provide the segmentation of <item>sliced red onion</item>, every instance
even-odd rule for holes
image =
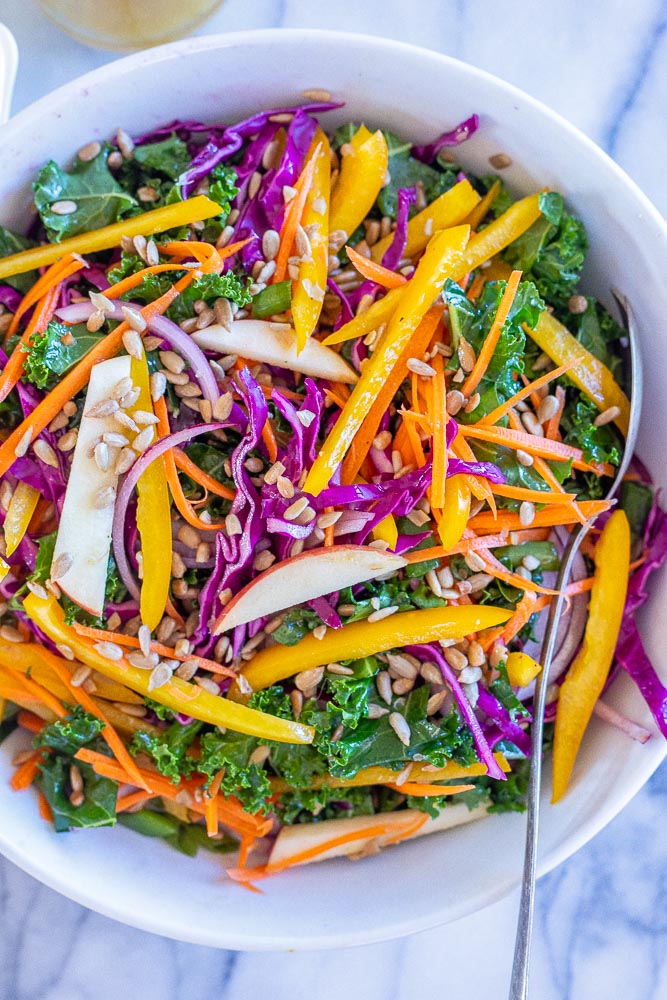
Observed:
[[[213,404],[219,399],[220,393],[214,374],[204,353],[192,339],[175,323],[164,316],[159,315],[152,318],[147,325],[150,332],[168,342],[170,346],[182,356],[191,370],[194,378],[202,389],[203,396]],[[64,321],[69,323],[84,322],[96,309],[90,301],[84,301],[57,310],[57,316]],[[138,304],[117,300],[109,300],[114,309],[109,315],[110,319],[122,321],[123,317],[122,307],[141,308]]]
[[[593,710],[595,714],[627,735],[632,739],[644,744],[651,738],[652,734],[647,729],[618,712],[613,707],[599,699],[596,703]]]

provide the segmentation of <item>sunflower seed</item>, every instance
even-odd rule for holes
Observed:
[[[104,441],[100,441],[95,445],[93,453],[95,462],[102,473],[108,471],[110,464],[110,453],[108,445]]]
[[[389,675],[386,671],[380,671],[376,677],[376,686],[380,696],[388,705],[391,704],[392,698],[391,679]]]
[[[151,399],[155,402],[163,396],[166,390],[166,386],[167,384],[165,376],[160,372],[154,372],[150,377],[150,387]]]
[[[601,412],[595,419],[593,423],[595,427],[601,427],[615,420],[620,416],[621,412],[620,408],[618,406],[614,405]]]
[[[93,506],[97,509],[105,509],[114,504],[116,497],[116,492],[113,486],[106,486],[99,489],[95,494],[93,501]]]
[[[469,663],[471,667],[482,667],[486,661],[486,655],[483,648],[479,642],[475,640],[472,640],[469,645],[467,654]]]
[[[497,170],[505,169],[512,165],[512,159],[506,153],[498,153],[489,157],[489,164]]]
[[[434,368],[425,362],[411,356],[406,363],[408,370],[422,377],[429,378],[435,376],[436,372]]]
[[[465,398],[462,392],[455,389],[447,392],[446,397],[446,405],[447,413],[452,416],[457,414],[465,403]]]
[[[115,414],[119,408],[119,404],[117,400],[113,399],[108,399],[99,402],[85,411],[85,416],[93,418],[103,418]]]
[[[560,406],[558,399],[553,395],[546,395],[542,400],[537,410],[537,419],[540,424],[542,424],[548,421],[558,413]]]
[[[531,467],[534,463],[534,459],[532,455],[522,449],[517,449],[515,453],[517,460],[522,466],[527,467]]]
[[[588,308],[588,301],[586,297],[582,295],[574,295],[569,298],[568,303],[568,309],[571,314],[576,315],[585,313]]]
[[[121,448],[125,447],[129,443],[125,435],[114,432],[105,432],[102,436],[102,441],[112,447]]]
[[[391,606],[379,609],[373,612],[368,616],[367,621],[370,623],[382,620],[392,615],[398,611],[398,606]]]
[[[149,447],[153,440],[154,436],[154,430],[152,426],[148,426],[135,437],[132,443],[132,447],[137,453],[142,454]]]
[[[523,501],[520,506],[519,511],[519,519],[522,526],[527,527],[532,523],[535,517],[535,505],[529,501]]]
[[[136,423],[141,426],[147,426],[159,423],[158,417],[152,412],[144,410],[134,410],[132,416]]]
[[[101,150],[101,144],[97,141],[92,141],[80,148],[77,155],[79,160],[83,162],[89,162],[97,157]]]
[[[538,437],[542,437],[545,435],[542,427],[534,413],[530,411],[527,411],[521,414],[521,420],[526,430],[531,434]]]
[[[459,671],[466,667],[468,664],[468,659],[461,651],[452,646],[443,650],[443,655],[446,661],[454,670]]]
[[[183,358],[174,351],[160,351],[159,354],[160,360],[164,368],[174,373],[180,374],[185,368],[185,362]]]
[[[38,459],[46,465],[53,468],[59,469],[59,462],[55,451],[47,442],[42,439],[38,438],[33,445],[33,450]]]
[[[139,651],[133,651],[127,654],[127,660],[134,666],[141,669],[153,669],[159,662],[159,657],[157,653],[151,652],[147,655],[145,655]]]
[[[460,365],[464,372],[471,372],[475,364],[476,358],[475,352],[470,343],[465,338],[461,337],[459,343],[457,352]]]
[[[264,234],[262,238],[262,250],[265,260],[270,261],[274,260],[277,255],[280,245],[280,238],[278,232],[272,229],[268,229]]]
[[[163,662],[158,664],[151,672],[148,683],[148,690],[151,691],[162,686],[169,681],[170,681],[173,673],[172,668]],[[217,684],[215,693],[219,695],[219,689]]]
[[[404,717],[396,712],[391,712],[389,716],[388,720],[391,727],[394,731],[403,745],[408,746],[410,745],[411,735],[410,727]]]
[[[102,656],[106,659],[113,661],[118,661],[123,658],[124,652],[122,648],[113,642],[107,641],[103,641],[94,644],[94,649]]]
[[[426,710],[427,716],[431,716],[438,712],[443,705],[446,699],[448,694],[447,690],[442,690],[431,695],[428,700]]]
[[[141,339],[138,332],[133,328],[125,331],[122,335],[122,342],[127,354],[136,359],[141,360],[143,353],[143,347]]]
[[[128,133],[123,128],[118,128],[116,134],[116,142],[119,150],[125,159],[130,159],[132,156],[134,148],[134,142]]]
[[[148,625],[142,624],[139,629],[137,635],[140,645],[141,652],[146,656],[150,655],[151,649],[151,631]]]
[[[123,448],[117,456],[114,467],[114,473],[119,476],[124,475],[130,468],[134,462],[136,455],[130,448]]]
[[[51,204],[50,208],[53,213],[60,216],[64,216],[72,214],[77,211],[78,206],[76,202],[68,199],[57,201]]]

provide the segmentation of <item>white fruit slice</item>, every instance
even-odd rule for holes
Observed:
[[[330,348],[325,347],[313,338],[309,338],[301,352],[297,354],[295,330],[288,324],[249,319],[234,321],[230,330],[220,325],[213,325],[193,334],[192,338],[199,347],[205,350],[217,352],[222,355],[236,354],[253,361],[260,362],[302,373],[309,376],[349,384],[356,383],[358,376],[342,357]]]
[[[117,433],[122,429],[110,417],[94,417],[86,415],[92,408],[110,398],[113,389],[121,379],[130,376],[131,360],[129,356],[121,356],[96,364],[92,368],[55,545],[52,575],[57,584],[74,602],[98,617],[103,611],[114,508],[113,502],[101,508],[95,504],[101,490],[110,487],[115,491],[118,478],[112,470],[117,449],[111,448],[110,468],[105,472],[99,467],[92,452],[95,444],[104,433]],[[67,572],[58,575],[59,568],[71,563]]]
[[[297,863],[304,864],[338,857],[369,853],[377,847],[381,848],[394,837],[399,836],[402,829],[423,814],[416,810],[406,810],[400,812],[383,814],[379,816],[362,816],[345,819],[326,820],[310,824],[297,824],[282,828],[274,844],[269,860],[269,865],[289,863],[289,859],[338,837],[354,833],[360,834],[358,839],[332,847],[313,857]],[[435,818],[430,818],[414,833],[405,839],[410,839],[452,828],[484,817],[487,809],[483,806],[470,810],[462,803],[449,805]],[[388,829],[384,834],[363,836],[365,830],[378,826],[379,823]],[[344,797],[345,790],[341,788],[341,796]]]
[[[399,556],[366,546],[348,545],[338,545],[328,548],[313,549],[279,563],[265,571],[242,589],[225,607],[215,623],[214,632],[218,633],[324,595],[398,570],[406,565],[406,560]]]

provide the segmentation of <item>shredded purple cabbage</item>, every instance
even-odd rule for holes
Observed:
[[[463,718],[471,730],[480,760],[486,765],[488,775],[499,780],[507,780],[494,757],[481,727],[480,723],[453,670],[446,661],[438,648],[430,644],[405,646],[405,651],[421,660],[431,660],[437,664],[445,681],[450,688]]]
[[[383,255],[381,263],[385,267],[393,271],[397,268],[404,255],[407,239],[407,227],[410,208],[416,199],[416,188],[400,188],[397,195],[397,207],[396,226],[392,242]]]
[[[13,313],[15,313],[22,300],[22,294],[9,285],[0,285],[0,303]]]
[[[513,743],[526,757],[530,757],[531,745],[530,735],[519,725],[511,719],[509,712],[501,702],[487,689],[479,685],[479,691],[477,705],[495,724],[495,730],[492,736],[487,730],[487,737],[492,748],[502,740],[507,740]]]
[[[421,145],[413,145],[411,149],[411,155],[422,162],[429,164],[434,161],[439,151],[443,148],[457,146],[469,139],[477,130],[479,126],[479,116],[474,114],[467,119],[463,121],[453,129],[445,132],[433,143]]]

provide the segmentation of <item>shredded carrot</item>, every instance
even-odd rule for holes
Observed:
[[[335,524],[330,524],[324,530],[324,541],[323,543],[325,547],[330,547],[334,545],[334,530]],[[333,513],[335,509],[334,507],[325,507],[324,513]]]
[[[40,790],[38,794],[38,808],[40,817],[47,822],[53,823],[53,813],[44,793]]]
[[[117,814],[128,810],[137,805],[145,803],[154,797],[153,793],[140,790],[125,795],[117,801],[116,812]]]
[[[199,485],[210,492],[225,499],[234,500],[235,492],[222,484],[205,472],[189,458],[189,456],[179,448],[174,448],[172,451],[175,463],[178,469],[183,472]]]
[[[32,783],[37,775],[39,769],[39,765],[44,752],[40,749],[35,751],[27,760],[18,767],[10,780],[10,786],[15,791],[21,791],[27,789]]]
[[[247,833],[263,837],[271,828],[271,820],[264,820],[245,811],[237,800],[233,798],[224,799],[219,796],[217,805],[219,821],[241,834]],[[203,780],[181,779],[180,783],[175,784],[155,771],[144,768],[138,768],[142,781],[153,794],[173,801],[182,790],[188,790],[193,797],[188,809],[203,815],[204,811],[204,801],[198,801],[194,794],[198,788],[203,788]],[[115,761],[105,755],[83,748],[76,753],[76,758],[90,764],[97,773],[122,783],[135,784],[124,768]]]
[[[270,463],[275,463],[278,454],[277,443],[273,427],[269,418],[267,417],[261,432],[262,439],[267,449],[268,456]]]
[[[405,428],[407,436],[417,467],[422,468],[426,463],[426,458],[417,427],[417,421],[411,418],[415,416],[412,411],[402,411],[403,420],[402,424]]]
[[[0,403],[6,398],[19,380],[24,372],[27,355],[27,350],[32,342],[34,335],[44,333],[54,313],[57,304],[59,293],[59,286],[57,285],[48,290],[43,297],[37,304],[31,318],[8,360],[0,376]]]
[[[517,291],[522,275],[521,271],[516,270],[511,273],[491,327],[472,369],[461,386],[461,391],[467,398],[472,395],[487,369],[499,340],[504,324],[507,319]]]
[[[544,491],[512,486],[508,484],[499,484],[491,483],[491,489],[495,495],[518,500],[531,502],[539,504],[572,504],[576,499],[576,494],[572,494],[568,493],[563,490],[555,491]]]
[[[521,599],[517,604],[511,617],[505,625],[489,630],[477,639],[486,653],[497,640],[501,639],[506,644],[514,638],[528,622],[530,618],[539,608],[534,593],[528,591],[523,594]],[[550,604],[550,597],[546,597],[546,602]]]
[[[82,259],[72,259],[72,255],[68,254],[63,258],[49,267],[26,294],[19,305],[9,325],[4,341],[5,348],[18,329],[21,317],[44,296],[53,286],[58,284],[77,271],[86,266]]]
[[[352,483],[358,473],[376,435],[382,419],[407,373],[407,362],[410,357],[421,356],[440,322],[445,307],[433,307],[428,311],[415,331],[409,344],[387,378],[382,389],[373,402],[354,438],[343,462],[342,473],[343,484]]]
[[[319,154],[319,146],[308,160],[294,186],[297,192],[287,205],[280,234],[280,244],[276,260],[276,269],[272,279],[274,283],[284,280],[287,269],[288,260],[295,240],[297,228],[302,217],[307,197],[312,183],[315,163]]]
[[[184,264],[174,264],[162,263],[164,264],[153,265],[142,269],[113,284],[108,288],[104,290],[101,294],[110,299],[118,299],[128,292],[141,284],[148,275],[166,272],[184,271]]]
[[[489,482],[484,478],[471,475],[467,477],[468,485],[473,495],[476,499],[483,500],[489,504],[495,517],[496,511],[496,504]],[[458,434],[452,443],[451,448],[452,452],[458,457],[467,462],[473,462],[477,460],[475,455],[471,447],[467,441],[462,435]]]
[[[198,660],[200,668],[226,676],[236,677],[236,673],[231,669],[212,660],[192,654],[178,654],[175,649],[158,642],[151,642],[150,646],[151,650],[168,659],[177,659],[182,661],[194,659]],[[121,633],[99,629],[81,624],[75,621],[72,626],[75,631],[81,635],[99,642],[109,641],[121,646],[139,649],[140,645],[138,638]]]
[[[474,278],[466,292],[466,297],[471,301],[475,302],[481,293],[486,282],[486,278],[484,272],[479,272]]]
[[[204,796],[204,812],[206,824],[207,835],[210,837],[215,836],[218,832],[218,823],[217,800],[218,796],[216,792],[215,794],[209,794]]]
[[[520,521],[518,513],[506,511],[499,511],[495,519],[490,512],[482,512],[469,519],[468,527],[480,535],[486,533],[491,534],[501,530],[514,531],[520,531],[523,526]],[[531,527],[535,528],[548,526],[572,524],[578,521],[578,517],[571,507],[552,506],[536,512]],[[587,520],[593,519],[611,507],[610,501],[599,501],[583,501],[579,503],[579,510]]]
[[[481,548],[476,550],[476,554],[484,561],[486,568],[486,572],[516,588],[526,591],[531,591],[535,593],[550,594],[552,595],[558,593],[552,589],[543,587],[530,580],[526,579],[520,575],[509,570],[489,551]]]
[[[412,835],[427,821],[429,817],[425,814],[409,824],[396,835],[394,830],[378,818],[378,823],[361,830],[352,831],[339,835],[314,846],[296,853],[280,862],[253,868],[233,869],[228,869],[227,873],[233,880],[241,882],[267,877],[294,866],[311,860],[328,851],[340,846],[357,841],[380,837],[387,837],[387,843],[395,843]]]
[[[93,366],[99,362],[115,356],[121,348],[123,335],[129,328],[127,323],[120,323],[116,328],[93,347],[71,371],[62,378],[54,388],[14,430],[0,447],[0,476],[4,475],[17,459],[16,448],[30,431],[32,440],[42,431],[61,410],[64,404],[73,398],[87,383]],[[174,285],[162,296],[140,310],[142,316],[148,323],[151,318],[164,312],[169,306],[192,281],[198,272],[192,271]]]
[[[237,863],[239,869],[244,869],[247,865],[248,858],[257,840],[256,836],[242,836]]]
[[[479,423],[483,425],[495,424],[513,408],[532,393],[542,388],[555,379],[561,376],[581,362],[584,358],[577,358],[571,362],[546,373],[532,382],[528,383],[512,397],[481,418]]]
[[[330,389],[325,388],[324,392],[328,399],[329,399],[337,406],[342,410],[344,407],[346,401],[337,393]]]
[[[88,712],[104,723],[101,735],[119,763],[131,777],[134,784],[149,790],[141,777],[140,772],[122,740],[101,708],[83,689],[72,684],[72,676],[68,668],[54,660],[50,664],[53,670],[68,690],[73,700],[77,702]]]
[[[46,721],[28,710],[23,709],[17,713],[17,723],[23,728],[34,734],[40,733],[46,725]]]
[[[365,278],[383,286],[388,289],[400,287],[408,281],[406,277],[391,270],[362,255],[351,247],[346,246],[345,251],[354,268]]]
[[[19,686],[34,697],[38,701],[50,708],[58,718],[62,718],[67,715],[67,711],[59,700],[40,684],[19,671],[11,667],[6,662],[1,665],[2,670],[9,674]]]
[[[509,428],[477,424],[461,425],[458,432],[465,438],[471,438],[486,441],[514,449],[521,449],[526,451],[530,454],[556,461],[566,461],[571,460],[581,462],[583,458],[581,449],[558,442],[548,440],[526,432]],[[597,467],[584,462],[588,471],[595,471]]]
[[[565,391],[561,385],[555,387],[554,394],[558,402],[558,409],[552,417],[545,423],[544,428],[546,437],[553,440],[562,440],[559,428],[560,421],[563,413],[566,397]]]

